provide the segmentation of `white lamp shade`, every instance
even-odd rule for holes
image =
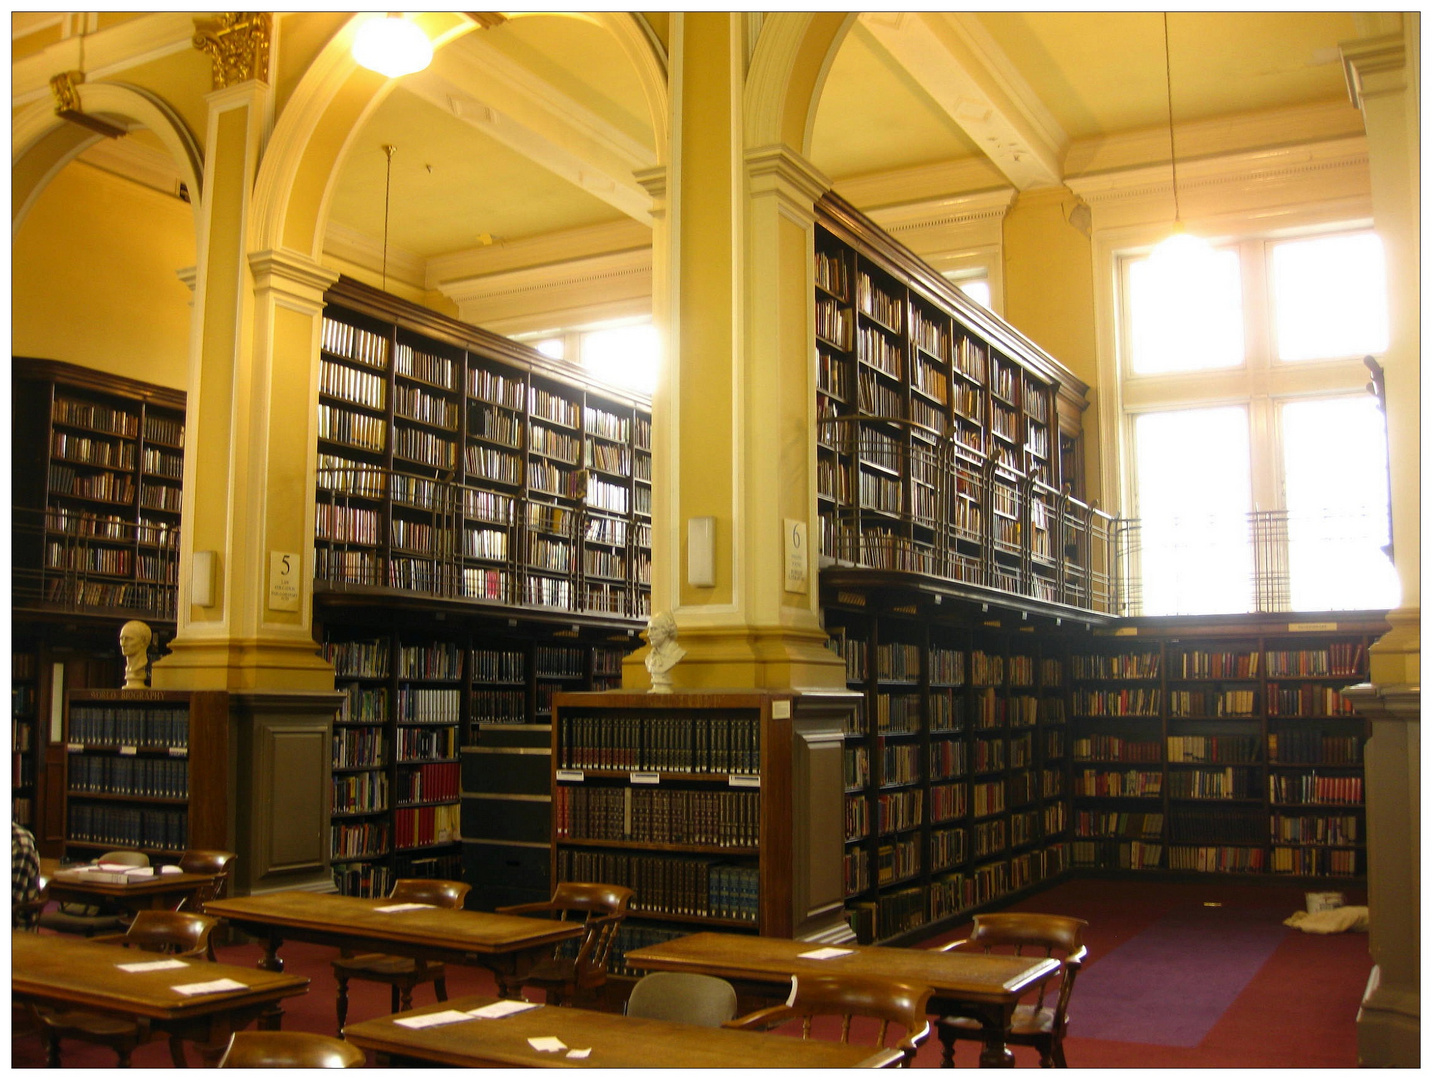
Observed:
[[[362,66],[390,78],[396,78],[423,70],[431,63],[433,52],[432,44],[420,28],[400,15],[383,18],[373,18],[363,24],[356,34],[352,50],[355,61]]]

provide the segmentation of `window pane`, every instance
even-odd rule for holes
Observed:
[[[1371,396],[1288,403],[1282,409],[1291,598],[1294,609],[1307,611],[1396,607],[1401,590],[1393,566],[1381,548],[1389,541],[1387,444],[1383,417]]]
[[[1138,374],[1153,374],[1238,367],[1244,363],[1243,322],[1240,269],[1236,250],[1216,250],[1187,259],[1149,257],[1128,263],[1129,321],[1132,371]]]
[[[587,332],[581,338],[581,364],[599,379],[649,395],[655,388],[658,357],[658,337],[654,327],[649,325],[625,326]]]
[[[957,283],[960,290],[980,305],[988,309],[990,305],[990,287],[988,281],[983,279],[974,279],[959,282]]]
[[[1292,361],[1348,357],[1386,351],[1388,330],[1385,266],[1381,241],[1373,232],[1276,243],[1272,248],[1272,287],[1279,360]]]
[[[1252,609],[1252,550],[1248,514],[1251,507],[1249,436],[1246,410],[1240,406],[1139,415],[1135,423],[1136,478],[1141,534],[1143,613],[1153,615],[1245,612]]]
[[[565,339],[560,337],[541,339],[533,343],[534,348],[543,355],[553,359],[563,359],[565,355]]]

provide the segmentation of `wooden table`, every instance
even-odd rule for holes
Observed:
[[[1007,956],[874,946],[842,945],[851,952],[831,959],[806,959],[798,955],[820,947],[812,943],[774,938],[702,932],[625,953],[625,963],[635,969],[697,972],[719,976],[784,999],[793,974],[849,973],[890,978],[933,987],[928,1011],[934,1016],[959,1015],[979,1020],[985,1040],[980,1060],[981,1066],[1013,1066],[1013,1055],[1004,1042],[1018,998],[1059,971],[1057,959]]]
[[[450,1010],[466,1011],[500,1000],[486,996],[469,996],[391,1016],[346,1025],[343,1034],[350,1043],[388,1058],[391,1065],[416,1062],[462,1067],[706,1068],[838,1068],[895,1066],[903,1057],[898,1050],[675,1023],[567,1007],[541,1006],[498,1019],[475,1019],[414,1030],[394,1021]],[[565,1051],[541,1052],[529,1045],[529,1037],[555,1036],[570,1048],[591,1050],[585,1059],[567,1059]]]
[[[41,874],[48,882],[48,896],[50,900],[98,905],[106,903],[120,907],[131,913],[139,910],[156,908],[175,909],[180,901],[212,883],[216,875],[185,873],[156,874],[121,883],[86,880],[62,880],[55,876],[62,868],[58,860],[41,858]]]
[[[436,907],[390,912],[376,910],[394,904],[394,900],[292,891],[213,901],[205,905],[205,911],[268,943],[259,967],[281,972],[284,966],[276,953],[284,940],[299,940],[363,952],[377,952],[433,961],[482,966],[494,973],[501,996],[511,997],[534,962],[549,955],[556,942],[583,934],[580,923]]]
[[[309,978],[202,961],[186,960],[186,970],[171,969],[147,972],[125,972],[115,965],[167,959],[163,955],[66,936],[12,932],[12,999],[65,1008],[80,1008],[148,1021],[151,1026],[196,1043],[206,1066],[215,1066],[228,1045],[230,1035],[258,1018],[281,999],[307,992]],[[187,996],[174,990],[173,986],[225,978],[244,983],[245,989]]]

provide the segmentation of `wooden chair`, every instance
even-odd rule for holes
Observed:
[[[346,1068],[361,1067],[366,1064],[366,1056],[363,1051],[338,1038],[316,1033],[296,1031],[242,1031],[232,1034],[228,1048],[218,1064],[218,1068]]]
[[[62,902],[54,911],[45,911],[40,915],[39,926],[64,933],[81,934],[88,937],[125,928],[127,913],[111,905],[93,905],[80,902]],[[151,862],[145,853],[132,850],[114,850],[99,856],[94,862],[117,864],[127,866],[148,866]]]
[[[61,1009],[31,1004],[26,1007],[35,1023],[45,1050],[49,1067],[60,1067],[60,1038],[71,1038],[108,1047],[117,1053],[119,1067],[128,1067],[134,1049],[154,1036],[147,1022],[79,1009]],[[95,939],[115,942],[150,952],[164,953],[188,959],[209,961],[209,938],[217,924],[215,919],[195,913],[146,910],[137,913],[126,933]],[[182,1068],[187,1065],[181,1040],[170,1036],[169,1045],[174,1066]]]
[[[801,975],[792,977],[793,990],[786,1004],[769,1007],[725,1023],[725,1027],[746,1030],[767,1030],[795,1019],[802,1019],[802,1038],[811,1038],[812,1017],[839,1015],[841,1019],[840,1041],[849,1043],[852,1017],[859,1016],[880,1020],[876,1044],[884,1047],[890,1023],[903,1026],[904,1035],[894,1046],[902,1052],[902,1067],[911,1066],[918,1047],[931,1031],[925,1008],[933,992],[930,988],[893,980],[853,975]]]
[[[582,915],[585,931],[572,954],[568,943],[559,944],[552,957],[540,961],[521,979],[521,986],[545,990],[547,1003],[554,1005],[571,1004],[577,997],[587,997],[606,983],[608,959],[620,926],[626,915],[633,890],[622,886],[577,882],[559,883],[550,901],[501,907],[496,910],[500,913],[522,915],[543,913],[559,919]]]
[[[207,885],[201,887],[181,901],[177,909],[203,913],[205,904],[222,896],[227,886],[227,882],[237,856],[231,852],[216,850],[190,849],[185,852],[178,865],[180,870],[186,873],[213,875],[213,880]]]
[[[651,972],[636,983],[626,1004],[626,1015],[716,1028],[735,1017],[737,1012],[737,997],[734,987],[724,979],[702,974],[679,972]]]
[[[41,874],[36,881],[37,894],[32,900],[18,904],[12,910],[12,927],[30,932],[38,932],[41,916],[49,902],[48,892],[49,880],[45,875]]]
[[[413,989],[424,982],[433,982],[438,1001],[447,1001],[444,963],[376,953],[356,955],[345,955],[332,962],[337,985],[337,1020],[340,1036],[345,1023],[348,1009],[348,981],[353,978],[390,985],[391,1012],[411,1010]],[[462,882],[435,879],[405,878],[396,881],[389,895],[393,902],[420,903],[443,908],[460,909],[471,886]]]
[[[1071,917],[1020,912],[975,915],[970,938],[943,946],[942,952],[964,946],[977,947],[987,953],[1003,948],[1017,955],[1040,955],[1061,959],[1058,992],[1051,1006],[1044,1004],[1053,979],[1044,981],[1035,1003],[1016,1006],[1007,1044],[1031,1046],[1039,1050],[1041,1067],[1067,1067],[1062,1042],[1068,1023],[1068,1004],[1076,976],[1088,954],[1081,937],[1087,921]],[[942,1066],[952,1067],[956,1039],[983,1040],[980,1023],[969,1017],[947,1016],[937,1020],[938,1035],[943,1046]]]

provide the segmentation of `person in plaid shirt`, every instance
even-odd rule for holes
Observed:
[[[31,929],[38,919],[38,912],[25,909],[27,905],[39,897],[40,862],[37,847],[33,836],[28,829],[12,821],[12,928]]]

